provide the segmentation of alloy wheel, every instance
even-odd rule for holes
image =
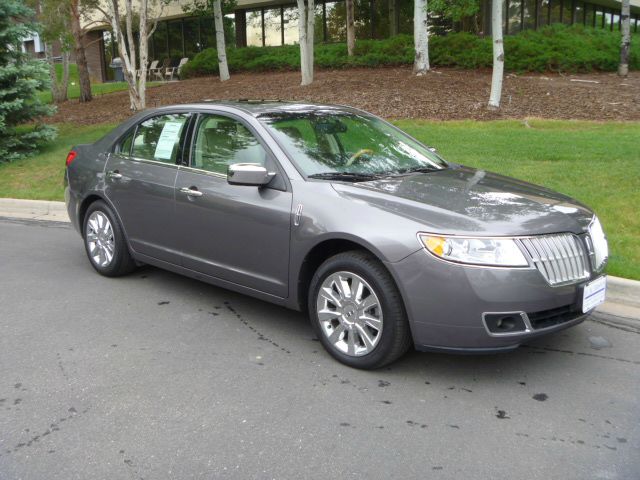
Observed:
[[[376,293],[369,283],[355,273],[344,271],[338,271],[327,276],[323,282],[319,290],[316,303],[316,310],[318,319],[323,332],[334,347],[341,352],[350,356],[361,356],[370,353],[377,345],[382,335],[383,323],[383,316],[380,302]]]
[[[115,243],[114,232],[111,223],[108,218],[103,212],[97,210],[91,213],[87,221],[86,232],[86,240],[90,258],[98,267],[105,268],[109,266],[114,258],[115,248]]]

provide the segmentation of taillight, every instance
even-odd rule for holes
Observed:
[[[66,158],[66,167],[69,167],[72,162],[73,162],[77,155],[77,152],[73,150],[69,152]]]

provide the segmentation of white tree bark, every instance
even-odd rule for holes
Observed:
[[[346,19],[347,25],[346,29],[347,39],[347,44],[348,56],[353,56],[355,48],[355,42],[354,7],[354,0],[345,0],[346,12]]]
[[[69,60],[70,54],[68,50],[64,50],[61,52],[62,62],[62,79],[58,82],[55,64],[52,55],[52,45],[47,41],[44,45],[45,54],[45,58],[49,66],[49,71],[51,87],[50,87],[54,103],[60,103],[68,100],[69,65]],[[64,42],[61,39],[60,44],[64,46]]]
[[[429,62],[428,41],[428,29],[427,6],[427,0],[414,0],[414,46],[415,50],[414,69],[414,73],[419,76],[427,73],[430,68]]]
[[[628,74],[629,53],[630,47],[630,0],[622,0],[621,13],[621,39],[620,62],[618,70],[618,75],[626,77]]]
[[[227,62],[226,49],[224,34],[223,17],[222,15],[221,0],[214,0],[213,6],[214,12],[214,18],[216,37],[216,47],[218,60],[220,80],[223,81],[229,80],[230,76]]]
[[[503,0],[492,0],[492,27],[493,49],[493,66],[491,90],[488,106],[491,109],[499,109],[500,105],[502,89],[504,66],[504,50],[502,26],[502,6]]]
[[[297,0],[299,15],[299,40],[300,50],[302,86],[311,84],[313,80],[314,66],[314,37],[315,11],[314,0]]]
[[[146,82],[148,65],[148,41],[155,29],[157,18],[162,15],[162,7],[153,21],[149,22],[149,0],[135,0],[138,7],[139,23],[138,27],[139,43],[137,44],[133,32],[134,8],[133,0],[118,0],[110,0],[107,10],[100,9],[111,26],[118,45],[118,52],[123,64],[123,73],[128,85],[131,109],[135,111],[146,109]],[[121,10],[124,3],[125,15],[125,32],[121,27]],[[148,27],[152,24],[151,29]]]

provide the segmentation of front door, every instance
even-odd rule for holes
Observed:
[[[175,218],[174,189],[178,170],[177,161],[181,155],[181,143],[184,138],[188,118],[187,114],[178,113],[155,116],[143,121],[126,134],[109,158],[105,170],[105,194],[116,208],[131,246],[135,252],[176,264],[180,264],[180,256],[176,246],[178,238],[172,223]]]
[[[184,267],[240,285],[283,298],[288,294],[289,243],[292,196],[291,192],[267,187],[235,186],[227,184],[226,173],[228,165],[235,163],[259,163],[272,170],[275,165],[258,139],[245,124],[233,118],[221,115],[203,114],[198,119],[193,136],[190,167],[180,167],[176,184],[176,217],[179,221]]]

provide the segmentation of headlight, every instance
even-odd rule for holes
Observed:
[[[594,264],[593,266],[595,270],[600,271],[604,266],[608,258],[608,244],[601,224],[597,216],[594,217],[589,227],[589,232],[593,246],[593,256]]]
[[[440,258],[455,262],[480,265],[519,267],[525,267],[529,265],[523,253],[512,239],[489,238],[470,238],[419,234],[419,238],[428,251]]]

